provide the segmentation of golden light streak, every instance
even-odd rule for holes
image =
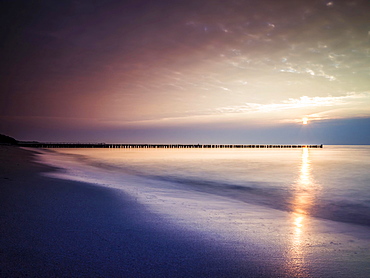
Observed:
[[[305,277],[307,274],[304,265],[306,255],[305,246],[307,223],[308,222],[307,215],[311,207],[313,206],[318,187],[315,183],[311,173],[311,163],[309,155],[309,148],[302,148],[301,161],[299,176],[296,183],[294,184],[292,189],[294,193],[294,196],[292,204],[293,213],[292,214],[292,233],[289,257],[290,255],[290,262],[288,267],[295,277]]]

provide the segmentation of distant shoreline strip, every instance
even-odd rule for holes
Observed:
[[[122,148],[126,149],[145,148],[157,148],[161,149],[168,148],[204,148],[202,149],[218,148],[216,149],[223,148],[231,149],[238,148],[323,148],[323,145],[317,145],[285,144],[118,144],[96,143],[35,143],[19,142],[18,146],[24,147],[43,148]]]

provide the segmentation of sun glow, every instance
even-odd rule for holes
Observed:
[[[314,203],[314,194],[318,190],[311,174],[311,163],[309,155],[309,148],[302,148],[301,163],[299,171],[299,175],[297,180],[293,187],[294,197],[292,205],[292,233],[290,255],[291,261],[290,268],[295,277],[306,277],[307,275],[304,265],[304,261],[307,254],[306,253],[305,244],[308,242],[307,231],[309,223],[309,219],[307,215]]]
[[[309,124],[308,123],[308,118],[304,117],[302,120],[302,124],[305,125]]]

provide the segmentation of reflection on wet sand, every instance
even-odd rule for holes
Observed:
[[[307,215],[314,202],[315,197],[319,188],[315,182],[311,174],[311,164],[309,156],[309,148],[303,148],[302,151],[301,162],[299,176],[292,189],[293,192],[292,209],[293,210],[291,224],[292,222],[292,233],[290,250],[289,255],[290,262],[289,269],[295,277],[304,277],[308,276],[307,270],[305,264],[305,243],[305,237],[307,221]]]

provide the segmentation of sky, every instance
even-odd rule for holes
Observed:
[[[347,144],[370,144],[370,6],[367,0],[279,0],[95,0],[0,0],[0,101],[0,133],[22,140],[61,142],[160,143],[262,143]]]

